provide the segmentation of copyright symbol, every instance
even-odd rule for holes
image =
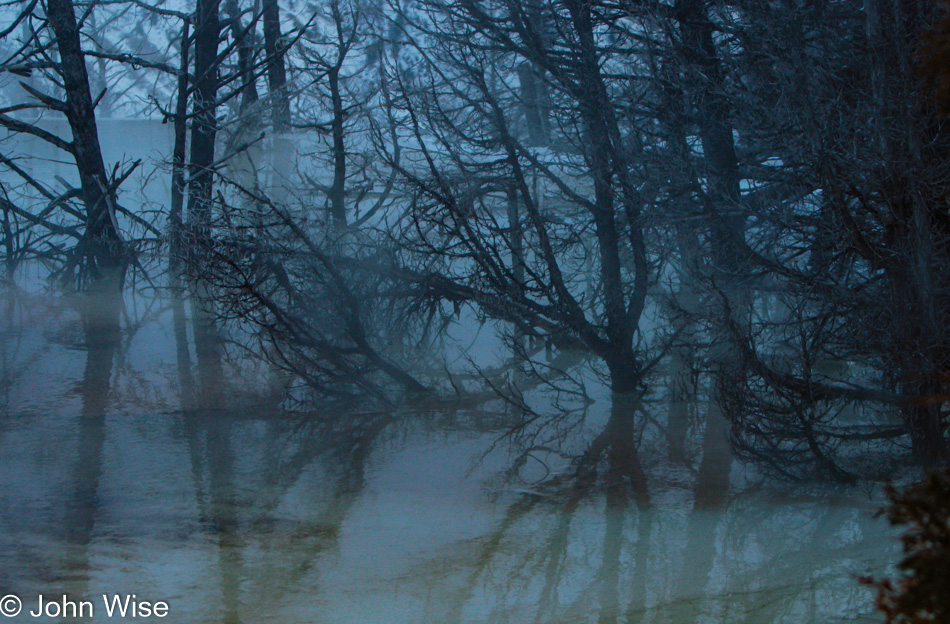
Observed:
[[[17,596],[10,594],[12,595],[7,595],[0,599],[0,614],[6,617],[14,617],[18,615],[23,607],[21,601]]]

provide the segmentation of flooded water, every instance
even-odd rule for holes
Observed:
[[[894,534],[875,513],[882,503],[870,488],[834,489],[814,484],[794,486],[756,479],[726,456],[707,448],[703,462],[673,463],[660,443],[643,438],[640,454],[648,498],[627,500],[600,489],[546,488],[537,481],[548,469],[525,466],[521,482],[501,479],[515,453],[499,439],[504,431],[496,420],[471,413],[419,408],[349,414],[325,405],[291,412],[281,403],[274,372],[239,361],[232,350],[202,347],[200,322],[192,322],[190,306],[157,296],[113,300],[102,292],[82,301],[42,294],[22,294],[4,300],[0,341],[0,595],[17,595],[24,607],[16,621],[63,621],[59,615],[31,617],[39,598],[92,603],[82,620],[109,622],[102,595],[168,605],[168,616],[149,621],[214,622],[438,623],[733,622],[875,622],[871,595],[854,578],[861,574],[883,574],[899,554]]]

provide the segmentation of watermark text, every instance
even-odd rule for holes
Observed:
[[[130,619],[155,617],[164,618],[169,614],[170,608],[166,601],[142,600],[134,594],[102,594],[100,600],[74,600],[65,595],[49,595],[39,594],[36,599],[28,604],[25,612],[23,602],[18,596],[11,594],[0,598],[0,616],[11,618],[21,614],[33,618],[90,618],[97,617]]]

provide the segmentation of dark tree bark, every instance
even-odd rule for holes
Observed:
[[[594,15],[590,4],[572,0],[566,3],[576,38],[577,47],[571,69],[577,82],[572,91],[578,102],[594,187],[594,203],[590,206],[600,255],[600,277],[603,286],[606,339],[600,353],[610,370],[612,390],[618,393],[636,393],[642,383],[641,365],[634,351],[632,341],[645,304],[648,264],[639,215],[640,207],[630,179],[630,165],[625,156],[618,120],[603,79],[594,32]],[[629,250],[633,257],[634,276],[632,292],[628,295],[621,269],[621,249]],[[628,234],[626,243],[622,241],[617,219],[622,215],[627,222]]]
[[[198,0],[196,12],[193,117],[191,137],[189,211],[189,220],[199,238],[207,238],[210,233],[213,185],[213,167],[215,155],[215,143],[217,131],[216,102],[219,83],[219,70],[218,47],[220,35],[219,0]]]
[[[259,99],[254,68],[255,45],[254,40],[254,27],[257,20],[253,19],[249,25],[245,25],[241,17],[241,12],[237,0],[225,0],[225,7],[232,36],[234,38],[238,56],[238,71],[241,82],[241,91],[240,112],[245,115]]]
[[[726,402],[721,395],[723,389],[738,383],[743,377],[742,354],[736,343],[741,337],[735,335],[735,328],[745,328],[751,304],[751,290],[748,281],[749,265],[744,259],[746,218],[741,206],[740,173],[724,78],[713,37],[713,25],[708,16],[705,0],[680,0],[675,6],[682,39],[682,55],[686,65],[685,84],[694,87],[686,92],[692,96],[703,152],[703,162],[707,180],[704,201],[705,224],[710,232],[713,286],[719,292],[712,296],[723,300],[717,306],[712,349],[709,354],[714,382],[714,395],[706,414],[707,439],[713,438],[713,431],[724,441],[728,436],[728,425],[723,407]],[[708,461],[708,450],[704,447],[703,462]],[[699,180],[690,180],[689,184],[699,187]]]
[[[549,111],[547,88],[543,78],[531,64],[526,62],[520,65],[518,70],[521,96],[525,117],[528,145],[536,147],[547,146],[550,140],[550,130]]]
[[[94,279],[104,271],[119,268],[125,255],[115,219],[115,193],[105,169],[100,146],[93,102],[90,92],[84,54],[81,48],[79,30],[72,3],[68,0],[49,0],[47,4],[48,19],[56,36],[61,66],[60,72],[65,93],[65,112],[73,137],[70,147],[79,173],[82,196],[86,209],[86,223],[83,258],[88,275]]]
[[[190,20],[185,19],[182,28],[179,71],[177,79],[177,96],[174,120],[174,137],[172,161],[173,168],[169,214],[170,234],[170,267],[174,273],[178,265],[178,260],[182,253],[182,233],[185,186],[187,126],[187,119],[190,55],[191,42],[190,33]]]
[[[290,112],[285,63],[285,50],[280,29],[278,0],[262,0],[264,41],[267,58],[267,70],[268,84],[272,110],[274,130],[278,133],[287,132],[290,127]]]
[[[331,216],[335,224],[341,228],[346,226],[345,188],[346,180],[346,155],[344,139],[344,128],[345,114],[342,97],[340,91],[340,70],[344,56],[341,52],[339,61],[327,74],[331,97],[332,113],[331,126],[334,178],[328,194]]]
[[[740,210],[739,169],[730,117],[730,106],[726,97],[722,71],[713,39],[713,26],[706,13],[705,0],[680,0],[676,6],[683,44],[683,55],[687,64],[686,85],[696,85],[692,93],[703,151],[703,158],[708,176],[705,207],[712,240],[714,269],[728,290],[726,294],[735,297],[742,297],[738,283],[744,281],[745,264],[742,259],[742,251],[745,245],[745,216]],[[733,306],[740,310],[747,304],[734,300]]]
[[[434,128],[425,133],[453,137],[442,146],[455,157],[466,155],[459,142],[478,155],[487,148],[501,152],[496,171],[498,186],[512,184],[517,194],[519,232],[535,241],[531,267],[525,267],[526,284],[520,281],[512,269],[520,264],[498,259],[517,256],[520,236],[493,239],[478,229],[493,218],[479,214],[496,200],[492,197],[466,197],[488,193],[480,175],[488,175],[484,160],[460,163],[459,172],[439,171],[434,159],[427,154],[434,184],[419,187],[444,211],[435,219],[429,213],[417,215],[426,228],[435,226],[453,241],[447,247],[431,249],[431,255],[453,257],[455,243],[469,250],[485,279],[472,284],[480,306],[490,314],[536,333],[581,342],[608,366],[613,392],[632,395],[642,391],[644,361],[633,343],[645,304],[650,270],[644,239],[641,211],[643,203],[634,180],[637,164],[629,135],[638,133],[624,108],[611,98],[618,81],[602,67],[606,53],[598,41],[598,30],[606,25],[603,14],[589,3],[571,0],[557,6],[543,5],[531,10],[517,2],[491,6],[468,2],[450,7],[434,2],[427,5],[435,21],[446,24],[446,36],[432,62],[437,65],[444,59],[448,68],[434,69],[452,84],[446,88],[457,93],[465,114],[480,120],[464,130],[453,126],[459,109],[457,101],[420,99],[418,115]],[[559,152],[579,154],[583,163],[576,178],[560,178],[536,158],[514,130],[510,116],[519,114],[492,85],[499,72],[514,71],[524,76],[523,63],[529,63],[535,73],[550,76],[551,98],[557,97],[559,120],[570,119],[574,127],[560,136]],[[581,277],[566,257],[565,246],[576,242],[548,222],[548,214],[571,210],[577,227],[594,234],[583,254],[597,254],[589,270],[596,272],[593,280]],[[555,190],[558,206],[541,213],[533,172],[543,176],[547,194]],[[481,44],[504,52],[483,55]],[[413,127],[421,145],[429,140]],[[469,275],[457,276],[468,285]]]

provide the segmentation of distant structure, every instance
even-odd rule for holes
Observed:
[[[162,124],[160,120],[111,118],[98,119],[99,136],[106,167],[110,170],[117,165],[123,170],[123,164],[141,160],[143,165],[120,187],[120,201],[128,207],[166,202],[170,185],[170,168],[168,164],[172,150],[172,129],[170,124]],[[79,184],[76,167],[71,156],[40,138],[0,128],[0,151],[9,157],[15,157],[18,166],[36,179],[48,184],[58,184],[56,190],[62,191],[65,184]],[[72,139],[67,121],[61,117],[51,115],[40,120],[28,120],[45,130],[68,141]],[[17,189],[25,193],[22,180],[10,171],[0,168],[0,181],[9,189]]]

